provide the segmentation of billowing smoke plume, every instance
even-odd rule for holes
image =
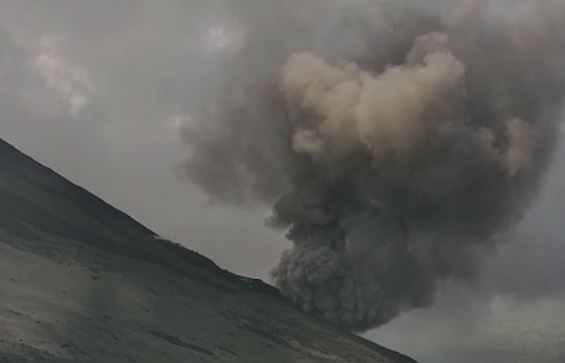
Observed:
[[[297,26],[308,37],[308,25],[280,27],[271,41],[287,44],[278,47],[264,38],[256,44],[251,33],[248,44],[232,61],[241,63],[230,87],[237,90],[203,110],[201,122],[183,132],[193,151],[184,167],[187,177],[216,199],[241,204],[256,201],[273,204],[273,216],[267,221],[272,227],[288,229],[288,238],[293,244],[271,273],[276,284],[289,299],[334,323],[357,331],[384,324],[405,310],[431,304],[436,285],[444,279],[472,278],[481,250],[495,242],[497,235],[519,218],[532,201],[555,144],[559,106],[565,86],[565,2],[543,1],[437,2],[424,6],[425,1],[379,1],[356,12],[346,7],[338,10],[345,14],[331,33],[335,42],[357,40],[356,47],[319,46],[326,59],[312,52],[284,53],[302,48],[286,41],[284,29]],[[269,72],[262,62],[276,63],[281,53],[286,59],[277,72]]]

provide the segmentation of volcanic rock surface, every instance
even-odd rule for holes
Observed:
[[[251,363],[280,362],[407,363],[413,360],[331,326],[298,310],[282,298],[276,289],[260,281],[238,276],[220,268],[208,259],[177,244],[165,240],[85,190],[73,184],[0,140],[0,362],[242,362]]]

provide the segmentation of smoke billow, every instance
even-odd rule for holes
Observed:
[[[203,111],[201,122],[183,131],[193,150],[184,167],[187,177],[216,199],[239,204],[256,201],[273,204],[273,216],[267,221],[272,227],[288,229],[287,237],[293,244],[272,272],[273,280],[287,298],[334,323],[355,330],[365,330],[386,323],[403,311],[431,304],[436,284],[446,279],[472,278],[482,248],[493,244],[498,234],[518,219],[533,200],[555,145],[559,104],[565,90],[565,4],[554,0],[529,2],[490,1],[430,2],[383,1],[362,5],[354,15],[346,8],[340,8],[343,19],[334,18],[329,43],[317,42],[310,53],[304,44],[280,41],[295,28],[307,31],[309,24],[284,26],[254,44],[253,33],[232,62],[244,64],[231,79],[230,96],[222,96]],[[284,55],[279,71],[249,71],[253,64],[275,63]],[[326,46],[336,42],[358,40],[354,45]]]

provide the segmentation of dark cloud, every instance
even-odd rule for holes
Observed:
[[[535,196],[555,146],[559,118],[558,109],[563,96],[565,45],[562,35],[565,6],[552,2],[520,3],[511,13],[497,12],[487,5],[466,1],[446,11],[404,2],[384,1],[373,4],[355,3],[341,17],[331,18],[337,35],[355,31],[367,43],[358,48],[331,47],[333,33],[299,16],[312,9],[299,7],[281,12],[271,26],[272,32],[257,32],[226,64],[234,76],[226,78],[230,88],[199,115],[201,122],[184,129],[192,153],[185,165],[186,176],[214,199],[239,204],[254,200],[273,204],[272,226],[290,228],[287,237],[295,244],[282,257],[272,276],[278,287],[295,302],[337,324],[360,331],[384,324],[405,310],[430,305],[436,285],[443,280],[473,277],[477,269],[479,250],[496,241],[499,234],[521,217]],[[319,34],[318,39],[301,38],[298,33]],[[310,51],[292,54],[302,46]]]

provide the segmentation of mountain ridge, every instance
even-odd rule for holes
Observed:
[[[140,289],[139,296],[146,297],[152,290],[164,288],[169,277],[188,289],[197,284],[207,294],[197,297],[204,299],[218,295],[235,296],[250,303],[258,316],[269,316],[272,309],[282,318],[268,324],[242,308],[235,311],[232,305],[224,305],[221,298],[211,300],[213,308],[207,309],[188,300],[195,309],[201,309],[215,319],[221,315],[224,322],[230,322],[229,329],[243,329],[262,343],[293,357],[306,357],[311,360],[272,360],[283,362],[289,361],[320,362],[333,355],[338,358],[331,361],[362,362],[353,356],[381,356],[376,362],[415,362],[410,359],[348,332],[343,331],[300,311],[282,297],[277,289],[259,280],[240,276],[221,268],[208,258],[177,243],[164,239],[123,212],[19,151],[0,138],[0,245],[4,244],[4,255],[36,262],[55,276],[60,276],[70,286],[77,286],[69,298],[65,289],[63,296],[52,297],[52,289],[45,288],[44,296],[38,293],[37,300],[62,301],[63,311],[58,316],[84,310],[82,318],[94,320],[99,308],[79,307],[75,311],[64,304],[79,304],[91,290],[96,290],[100,279],[109,281],[109,285],[116,285],[116,278],[135,280],[135,286]],[[87,348],[78,348],[79,344],[66,342],[60,353],[52,353],[51,340],[41,336],[45,343],[36,342],[41,334],[21,328],[24,333],[37,338],[16,338],[20,332],[16,327],[21,326],[28,315],[54,315],[39,304],[27,313],[16,310],[18,304],[26,305],[28,301],[15,297],[13,303],[7,302],[3,313],[0,299],[0,320],[15,328],[0,329],[0,358],[19,354],[30,359],[37,356],[56,361],[71,359],[98,361],[93,352],[101,347],[94,344]],[[174,315],[164,328],[143,329],[147,337],[184,349],[173,361],[189,351],[203,361],[256,361],[251,358],[231,360],[225,357],[233,356],[234,351],[224,346],[232,338],[211,338],[217,349],[203,348],[179,338],[180,334],[208,343],[197,330],[177,328]],[[320,341],[349,341],[344,346],[358,347],[347,360],[339,360],[339,352],[332,352],[331,346],[320,348]],[[50,274],[30,274],[21,266],[0,270],[0,279],[16,272],[27,276],[30,285]],[[320,335],[321,340],[313,340],[291,326],[300,320],[306,320],[306,327]],[[144,361],[116,343],[111,358],[104,357],[104,361],[119,361],[116,351],[136,361]],[[0,283],[0,292],[26,290],[26,285],[14,287],[13,277]],[[161,304],[177,305],[175,293],[170,301],[161,299],[162,290],[149,299],[154,306]],[[146,317],[128,316],[128,323],[143,328]],[[91,275],[78,281],[64,272],[68,269]],[[105,309],[114,312],[114,307],[109,303],[114,297],[100,298]],[[258,349],[256,341],[243,342],[245,352]],[[141,271],[138,275],[121,269],[121,264],[134,266]],[[139,277],[145,273],[145,269],[162,271],[146,280]],[[54,324],[62,319],[36,319],[34,324]],[[139,330],[129,329],[122,334],[131,341]],[[69,330],[84,330],[84,322],[69,324]],[[192,316],[194,310],[179,310],[178,315]],[[47,329],[50,336],[59,335],[56,328]],[[181,333],[173,334],[165,332],[169,326]],[[93,324],[100,330],[104,320]],[[151,314],[164,315],[146,307]],[[64,338],[71,341],[74,336],[68,335]],[[11,265],[6,256],[5,265]],[[86,335],[99,336],[88,331]],[[124,330],[122,325],[116,331]],[[236,299],[234,305],[241,303]]]

